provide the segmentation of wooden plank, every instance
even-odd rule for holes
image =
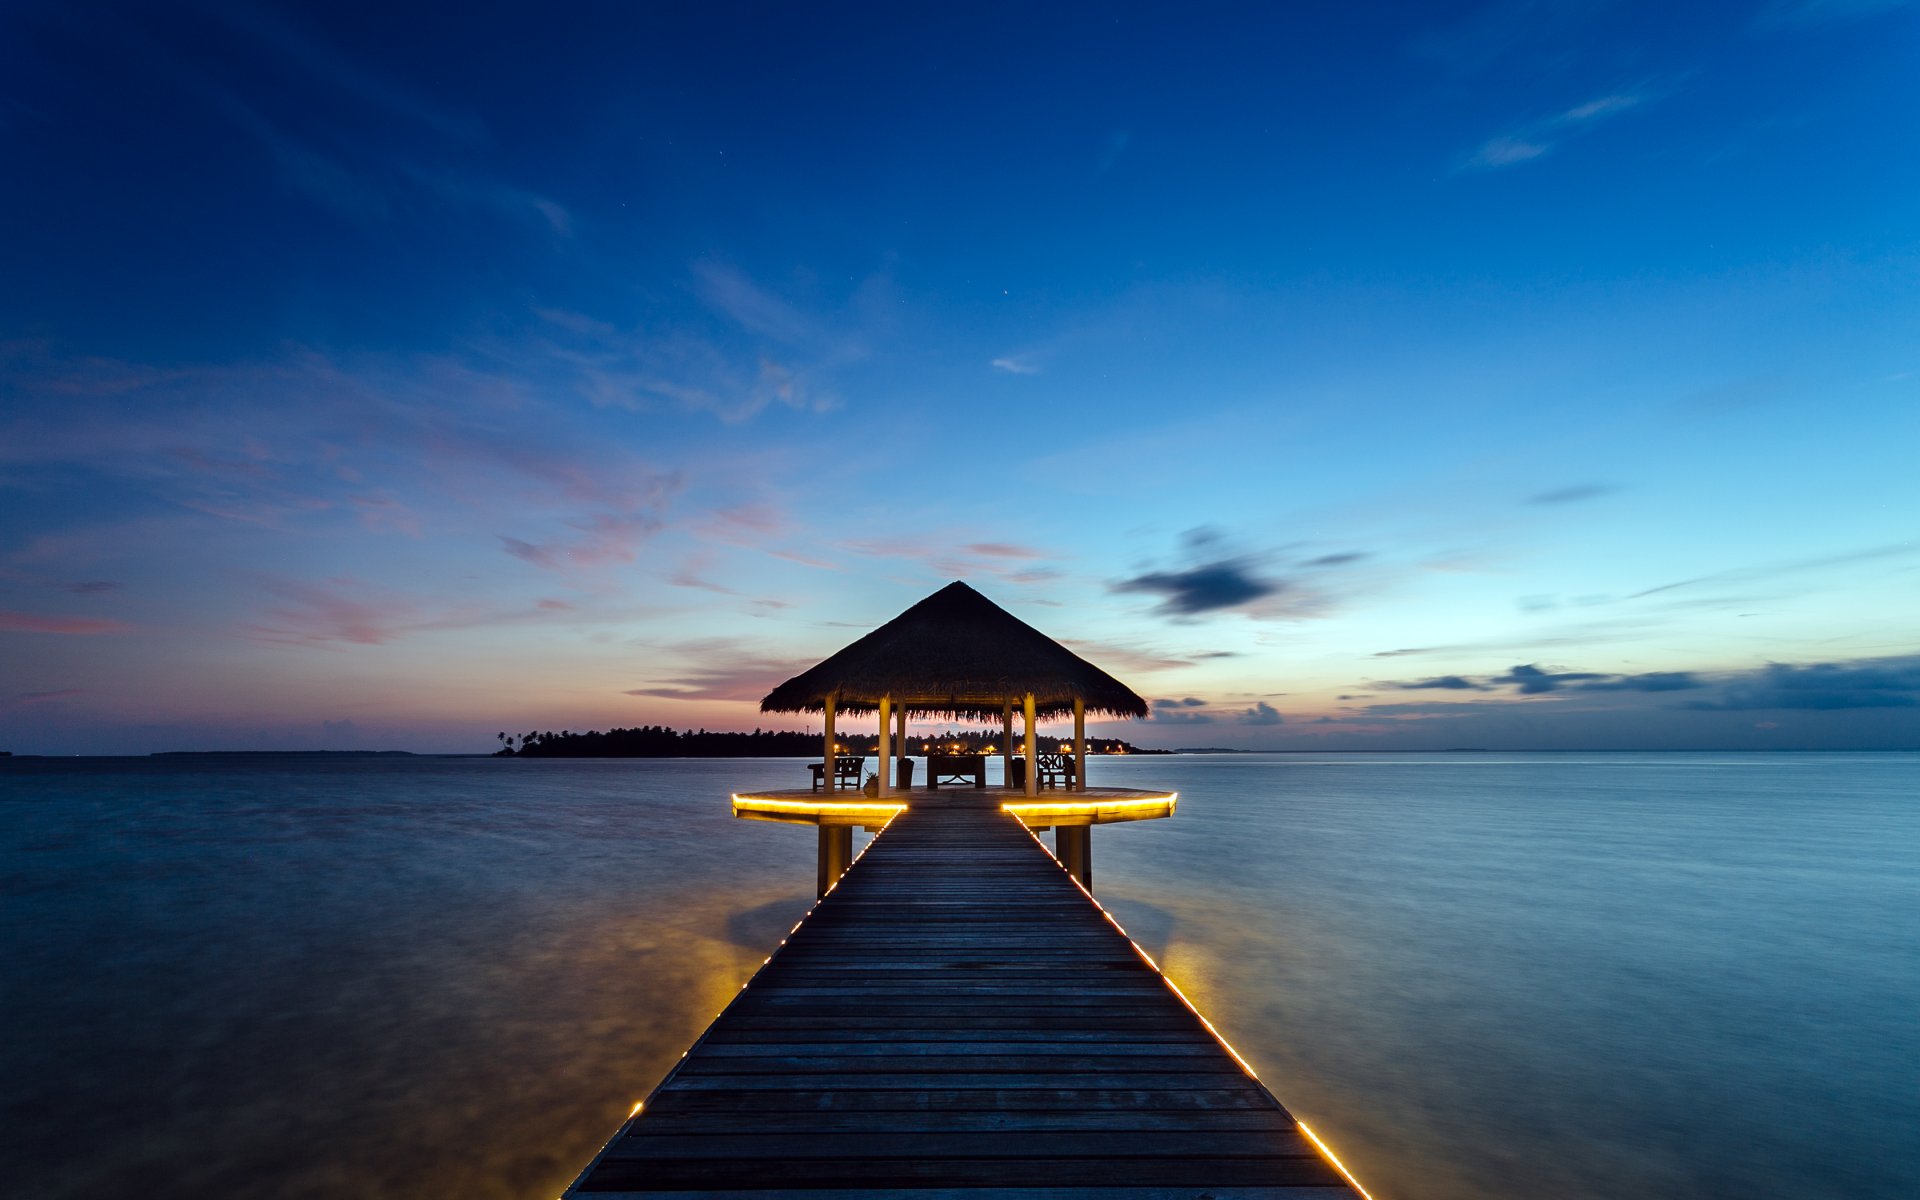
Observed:
[[[682,1109],[650,1110],[629,1136],[687,1133],[944,1133],[983,1130],[1017,1130],[1027,1135],[1096,1131],[1153,1132],[1167,1130],[1192,1131],[1229,1131],[1242,1130],[1297,1132],[1297,1125],[1285,1115],[1262,1109],[1113,1110],[1073,1109],[1057,1111],[875,1110],[822,1112],[818,1110],[737,1112]]]
[[[1221,1087],[1178,1090],[1160,1088],[1114,1089],[1069,1086],[1011,1091],[992,1089],[963,1090],[940,1088],[853,1090],[849,1089],[703,1090],[664,1088],[647,1101],[643,1118],[632,1125],[635,1129],[661,1111],[689,1111],[746,1113],[806,1111],[820,1113],[853,1112],[1166,1112],[1243,1110],[1272,1111],[1260,1095],[1236,1084]]]
[[[1191,1185],[1172,1187],[1119,1187],[1052,1186],[1043,1188],[1003,1187],[992,1189],[994,1200],[1197,1200],[1202,1196],[1215,1200],[1354,1200],[1354,1193],[1344,1186],[1338,1188],[1254,1186],[1209,1186],[1199,1193]],[[728,1189],[613,1191],[597,1193],[601,1200],[838,1200],[845,1196],[871,1194],[857,1190],[774,1187],[765,1189]],[[926,1187],[913,1189],[912,1200],[980,1200],[981,1191],[971,1188]]]
[[[813,1130],[777,1133],[771,1131],[698,1133],[682,1128],[632,1134],[620,1140],[607,1157],[617,1160],[645,1160],[722,1158],[847,1160],[861,1158],[1021,1158],[1034,1153],[1037,1131],[1017,1127],[974,1131],[853,1132]],[[1241,1130],[1226,1131],[1164,1130],[1145,1141],[1135,1132],[1076,1130],[1071,1137],[1052,1137],[1051,1146],[1067,1145],[1075,1157],[1137,1158],[1142,1157],[1317,1157],[1317,1152],[1297,1130]]]
[[[758,1160],[736,1158],[642,1160],[602,1157],[589,1180],[575,1187],[576,1194],[640,1188],[750,1187],[913,1188],[929,1183],[947,1186],[966,1184],[984,1188],[1057,1184],[1088,1186],[1223,1185],[1338,1186],[1340,1174],[1318,1157],[1082,1158],[1036,1146],[1032,1155],[1001,1159],[879,1158]]]

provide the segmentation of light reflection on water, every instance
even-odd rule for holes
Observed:
[[[1095,832],[1095,891],[1291,1107],[1319,1131],[1381,1200],[1478,1196],[1909,1196],[1920,1194],[1919,1006],[1920,755],[1399,755],[1100,759],[1094,782],[1179,788],[1177,818]],[[4,895],[0,1153],[9,1188],[32,1195],[530,1197],[555,1195],[736,990],[812,900],[811,831],[729,818],[729,791],[791,784],[804,768],[785,761],[514,762],[403,759],[339,761],[16,760],[0,766],[0,895]]]

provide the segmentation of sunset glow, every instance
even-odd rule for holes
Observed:
[[[876,12],[856,37],[791,10],[630,9],[370,15],[23,5],[4,18],[5,276],[0,315],[0,750],[54,754],[262,748],[489,752],[497,733],[630,726],[805,728],[756,711],[767,689],[956,578],[1156,699],[1151,722],[1091,726],[1145,746],[1322,749],[1920,747],[1920,382],[1916,227],[1914,9],[1904,5],[1531,9],[1502,23],[1468,9],[1214,11],[1158,21],[1100,10]],[[951,725],[914,722],[914,745]]]

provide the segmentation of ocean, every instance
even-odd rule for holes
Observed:
[[[1437,754],[1143,756],[1094,760],[1092,782],[1180,790],[1176,817],[1094,830],[1094,891],[1296,1114],[1326,1139],[1377,1200],[1828,1197],[1904,1200],[1920,1195],[1920,755],[1890,753]],[[567,1184],[812,902],[812,831],[730,818],[730,791],[805,784],[801,760],[268,759],[0,759],[0,1176],[17,1196],[550,1198]]]

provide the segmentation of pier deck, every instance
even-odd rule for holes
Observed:
[[[1329,1200],[1359,1195],[1288,1114],[1020,822],[991,799],[962,790],[914,798],[788,938],[568,1191],[574,1197],[778,1197],[795,1200],[908,1192],[924,1200],[986,1196],[1146,1200],[1199,1197]]]

